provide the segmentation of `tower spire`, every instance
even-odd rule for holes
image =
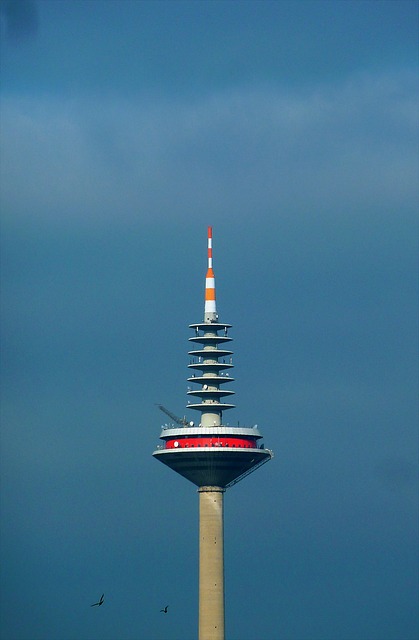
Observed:
[[[208,226],[208,264],[205,285],[205,299],[204,322],[216,322],[218,318],[216,307],[215,278],[213,270],[212,245],[212,227]]]

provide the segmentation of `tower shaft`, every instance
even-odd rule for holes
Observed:
[[[223,495],[225,490],[221,487],[211,486],[203,486],[198,489],[199,497],[199,631],[198,640],[224,640],[224,561],[223,538]]]

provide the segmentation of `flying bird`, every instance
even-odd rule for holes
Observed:
[[[91,605],[91,607],[96,606],[101,606],[103,604],[104,600],[104,594],[101,595],[103,596],[101,596],[99,601]]]
[[[160,612],[167,613],[168,611],[168,605],[166,606],[162,609],[161,608]]]

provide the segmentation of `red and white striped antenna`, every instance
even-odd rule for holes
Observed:
[[[212,249],[212,227],[208,226],[208,266],[205,284],[205,309],[204,318],[205,322],[215,322],[218,318],[216,310],[215,278],[213,270]]]

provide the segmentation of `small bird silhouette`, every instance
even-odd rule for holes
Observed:
[[[99,601],[91,605],[91,607],[96,606],[101,606],[103,604],[104,600],[104,594],[101,595],[103,596],[101,596]]]
[[[168,605],[166,606],[162,609],[161,608],[160,612],[167,613],[168,611]]]

